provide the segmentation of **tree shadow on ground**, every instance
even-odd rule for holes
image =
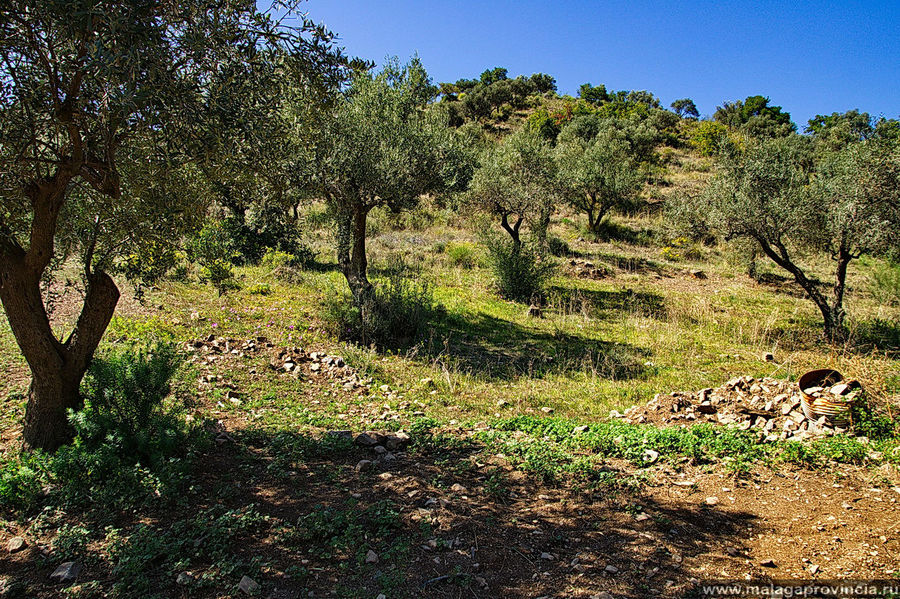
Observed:
[[[760,528],[751,514],[672,500],[658,501],[639,489],[619,486],[631,473],[611,464],[603,467],[608,482],[594,488],[580,488],[563,479],[549,482],[496,461],[478,442],[437,438],[396,453],[390,462],[341,438],[314,438],[296,431],[232,431],[234,441],[213,448],[200,460],[201,468],[181,507],[155,513],[141,512],[120,541],[114,559],[87,563],[78,582],[95,581],[104,592],[117,583],[133,584],[131,596],[144,596],[140,588],[169,597],[215,597],[234,592],[242,576],[249,576],[261,585],[261,596],[286,599],[313,596],[410,596],[458,598],[587,596],[605,591],[620,597],[682,596],[691,588],[689,563],[702,560],[713,571],[726,562],[722,547],[738,548]],[[31,596],[53,597],[59,588],[46,579],[54,565],[33,560]],[[22,575],[2,565],[0,575]],[[374,461],[360,470],[356,465],[363,459]],[[178,583],[180,571],[190,575]]]
[[[625,242],[631,245],[647,247],[654,244],[655,232],[648,228],[636,229],[629,226],[611,221],[607,219],[601,223],[601,228],[594,236],[600,241],[608,242],[613,241]]]
[[[448,313],[434,320],[432,337],[421,346],[422,360],[450,362],[454,368],[490,380],[513,380],[523,377],[539,378],[553,373],[576,372],[592,372],[601,377],[617,380],[641,377],[649,350],[626,344],[599,340],[559,331],[547,332],[482,313]]]
[[[601,253],[596,256],[597,260],[610,265],[617,269],[627,273],[642,274],[655,274],[661,276],[667,276],[667,266],[647,259],[642,257],[630,256],[624,256],[616,254],[607,254]]]
[[[667,318],[668,313],[664,297],[660,294],[626,288],[616,291],[570,288],[555,286],[550,289],[549,296],[550,309],[562,314],[578,314],[590,318],[610,320],[616,318],[623,314],[630,316],[648,317],[662,320]]]

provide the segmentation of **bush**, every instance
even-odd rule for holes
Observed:
[[[446,249],[446,253],[449,259],[451,265],[467,269],[474,268],[478,263],[478,255],[476,246],[468,242],[452,242],[447,244]]]
[[[208,282],[216,288],[220,296],[230,289],[238,288],[234,279],[233,262],[240,256],[235,253],[234,241],[229,237],[228,231],[219,223],[212,222],[203,227],[188,244],[188,256],[200,266],[199,275],[201,282]]]
[[[325,316],[336,328],[336,332],[341,339],[382,348],[407,346],[422,333],[435,309],[430,285],[422,276],[421,268],[413,267],[407,264],[398,256],[389,262],[382,278],[376,282],[375,287],[355,304],[347,294],[329,294],[325,309]]]
[[[516,301],[532,302],[542,297],[546,286],[555,271],[555,265],[529,245],[523,244],[517,249],[513,243],[497,239],[487,239],[490,264],[498,290],[505,298]]]
[[[314,262],[316,256],[314,251],[309,246],[298,242],[295,247],[295,251],[290,253],[274,248],[267,248],[261,260],[262,265],[273,270],[286,267],[306,267]]]
[[[264,283],[258,283],[253,285],[248,288],[248,292],[253,295],[271,295],[271,285]]]
[[[694,261],[703,259],[703,255],[698,245],[685,237],[680,237],[671,241],[670,244],[660,250],[660,254],[665,259],[671,261],[691,260]]]
[[[288,210],[284,207],[269,203],[251,207],[243,219],[231,215],[224,220],[224,228],[236,253],[235,264],[258,264],[269,248],[275,248],[286,253],[295,254],[301,245],[299,241],[299,230],[294,222],[287,216]]]
[[[690,143],[703,156],[712,156],[718,153],[719,149],[728,137],[728,130],[726,126],[716,121],[701,121],[694,127],[690,137]]]
[[[93,361],[84,382],[85,409],[71,417],[79,437],[87,447],[94,448],[114,439],[122,448],[126,455],[135,456],[143,463],[148,464],[159,461],[175,454],[183,448],[188,435],[183,416],[177,404],[165,402],[171,390],[171,379],[180,367],[181,359],[173,344],[157,343],[143,346],[132,344],[111,351]]]
[[[141,249],[140,255],[136,253],[127,256],[119,266],[119,269],[129,282],[135,286],[135,294],[139,299],[143,298],[145,285],[154,285],[177,265],[177,254],[174,247],[166,243],[154,242]]]
[[[94,360],[84,383],[85,409],[69,416],[77,435],[72,444],[61,447],[53,456],[37,452],[5,457],[0,465],[0,507],[23,512],[31,511],[43,504],[92,509],[99,515],[111,517],[122,510],[150,502],[178,498],[192,462],[188,457],[196,442],[194,431],[187,426],[181,410],[176,405],[165,402],[170,390],[170,380],[181,362],[172,345],[157,344],[143,347],[130,345],[116,349]]]
[[[569,257],[572,253],[570,246],[562,239],[556,236],[548,236],[548,244],[550,253],[554,256],[561,257]]]

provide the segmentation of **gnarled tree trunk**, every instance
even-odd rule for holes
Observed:
[[[52,451],[72,439],[73,432],[67,420],[67,410],[81,408],[80,384],[92,357],[112,316],[119,297],[119,291],[107,273],[86,270],[86,295],[80,316],[69,338],[64,342],[57,339],[51,327],[40,289],[41,278],[53,255],[53,239],[59,214],[71,175],[61,171],[53,178],[29,187],[28,194],[34,212],[28,250],[23,250],[11,237],[0,238],[0,298],[13,334],[32,372],[32,382],[27,403],[23,436],[27,447]]]
[[[352,292],[354,299],[357,303],[367,294],[371,291],[373,287],[367,276],[366,237],[366,220],[370,208],[365,206],[356,206],[341,215],[338,225],[338,262]]]

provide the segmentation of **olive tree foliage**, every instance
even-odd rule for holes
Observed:
[[[317,151],[317,185],[327,202],[337,225],[337,259],[357,303],[373,288],[367,276],[366,240],[366,220],[370,211],[379,205],[398,211],[413,207],[421,195],[465,184],[465,162],[453,131],[447,127],[446,116],[440,111],[427,111],[426,106],[436,92],[419,60],[415,58],[405,65],[391,60],[380,73],[358,72],[325,125],[322,142]]]
[[[501,227],[511,238],[513,252],[518,252],[522,246],[522,226],[526,224],[539,246],[545,245],[547,230],[552,214],[562,197],[562,190],[559,184],[557,164],[550,144],[538,134],[523,128],[507,138],[495,147],[488,149],[482,157],[481,164],[474,174],[467,195],[467,202],[471,206],[498,219]]]
[[[229,93],[233,73],[282,53],[294,57],[299,72],[325,71],[336,61],[326,33],[304,20],[290,29],[258,11],[251,0],[195,0],[133,3],[97,0],[9,0],[0,7],[0,297],[14,336],[34,376],[25,415],[24,440],[31,447],[52,450],[72,437],[65,412],[82,407],[78,387],[116,306],[120,293],[110,274],[126,253],[140,252],[149,243],[177,240],[180,228],[202,212],[203,186],[200,165],[222,147],[222,132],[211,124],[211,116],[230,110],[240,99]],[[84,297],[81,313],[69,334],[61,339],[53,330],[41,286],[52,266],[67,256],[68,250],[82,262]]]
[[[731,152],[722,158],[719,171],[701,200],[709,223],[727,238],[747,238],[757,243],[763,254],[790,274],[823,314],[825,336],[831,341],[840,341],[846,337],[844,304],[848,264],[865,253],[876,253],[897,247],[900,231],[900,154],[895,144],[873,140],[855,143],[815,160],[810,141],[799,136],[765,140],[748,140],[745,149]],[[804,256],[813,251],[827,253],[835,264],[829,292],[824,291],[821,284],[804,264]]]
[[[625,132],[615,127],[612,122],[608,122],[588,140],[576,135],[567,135],[565,128],[560,135],[560,141],[555,149],[561,188],[566,200],[577,210],[587,216],[589,230],[596,234],[601,233],[603,219],[614,208],[626,209],[633,206],[647,177],[646,168],[640,164]]]

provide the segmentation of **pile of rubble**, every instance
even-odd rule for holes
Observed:
[[[631,423],[653,423],[661,425],[680,425],[685,426],[706,422],[732,427],[742,430],[758,430],[766,441],[785,440],[804,440],[849,432],[845,428],[828,425],[825,416],[815,421],[808,420],[802,411],[800,392],[796,385],[788,381],[769,378],[756,379],[748,376],[732,379],[717,389],[709,388],[694,392],[675,392],[667,395],[659,394],[645,406],[634,406],[622,413],[613,410],[609,416]],[[833,392],[829,389],[818,388],[805,391],[814,393]],[[834,390],[838,394],[842,392],[843,388]]]

